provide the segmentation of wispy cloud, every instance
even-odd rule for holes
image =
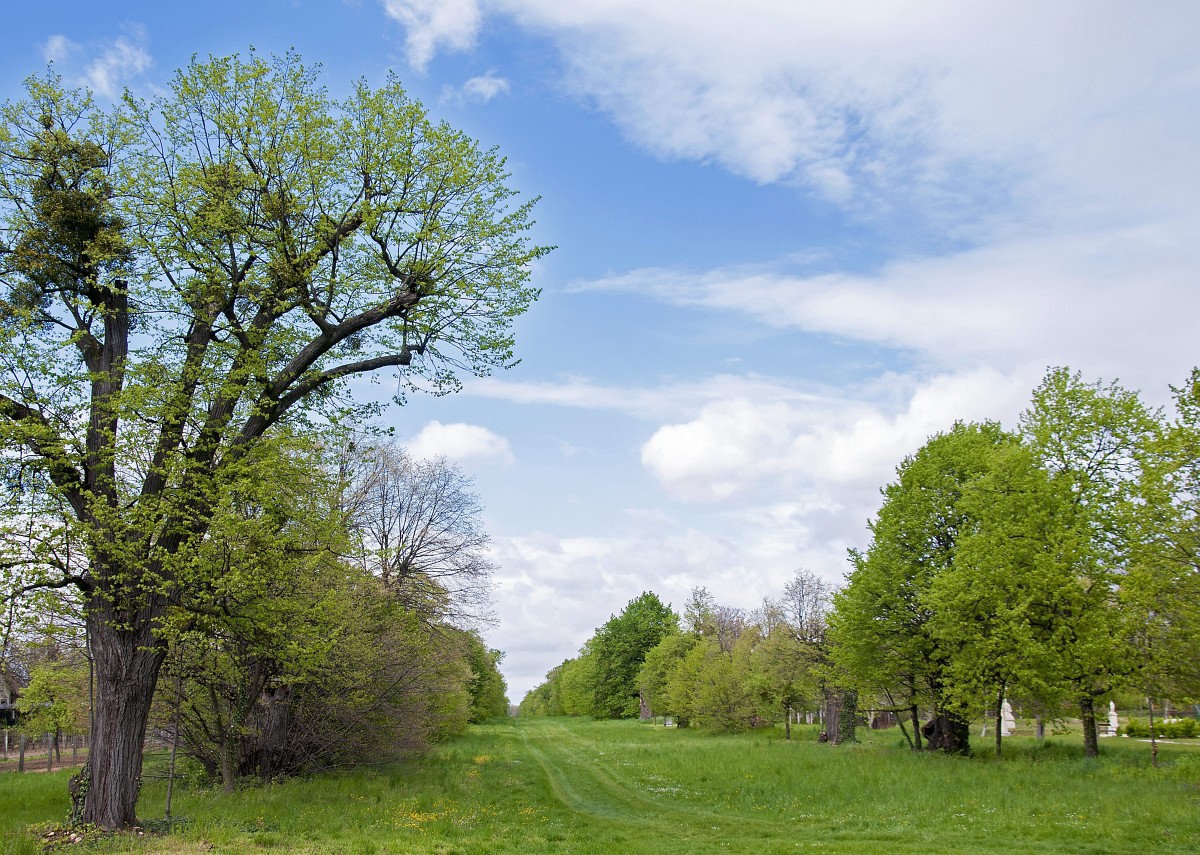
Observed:
[[[481,24],[482,14],[477,0],[382,0],[385,14],[405,28],[405,46],[408,62],[416,70],[423,71],[439,50],[464,51],[473,47]]]
[[[485,103],[503,94],[507,94],[510,90],[510,85],[507,79],[496,76],[495,71],[489,71],[484,75],[468,79],[458,88],[448,85],[444,86],[441,92],[441,100],[459,103]]]
[[[129,28],[129,34],[120,36],[107,45],[100,54],[87,65],[84,74],[87,85],[96,93],[107,98],[113,98],[120,94],[121,89],[133,79],[143,74],[153,66],[153,59],[147,48],[147,34],[144,27],[137,25]]]
[[[637,270],[573,286],[583,290],[605,290],[653,297],[671,304],[745,315],[770,326],[904,349],[942,370],[957,366],[988,364],[1005,371],[1029,364],[1084,364],[1108,376],[1148,385],[1165,375],[1178,377],[1194,357],[1190,320],[1200,314],[1200,293],[1191,285],[1200,262],[1200,249],[1192,238],[1200,224],[1192,217],[1141,226],[1020,238],[946,256],[895,261],[870,274],[794,274],[765,266],[697,271],[670,269]]]
[[[60,34],[53,34],[44,43],[41,50],[43,58],[47,62],[59,63],[67,60],[81,50],[81,46],[64,35]]]

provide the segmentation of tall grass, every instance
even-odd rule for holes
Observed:
[[[838,747],[816,743],[814,732],[803,728],[790,744],[772,730],[724,738],[635,723],[556,719],[505,721],[483,727],[421,759],[388,767],[246,789],[230,795],[195,785],[176,789],[174,813],[188,821],[169,836],[107,841],[108,851],[363,853],[774,853],[816,851],[830,853],[1124,853],[1138,851],[1193,853],[1200,851],[1200,751],[1187,746],[1162,746],[1159,769],[1151,768],[1148,746],[1129,740],[1105,740],[1099,760],[1086,761],[1076,740],[1009,739],[1002,760],[911,754],[896,731],[866,734],[864,744]],[[18,829],[28,823],[62,818],[65,813],[65,774],[0,775],[0,825],[6,852],[33,845]],[[155,781],[147,785],[138,812],[145,820],[162,815],[165,786]]]

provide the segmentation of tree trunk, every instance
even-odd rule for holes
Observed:
[[[1000,759],[1002,751],[1003,727],[1003,710],[1007,686],[1006,681],[1002,681],[997,691],[996,699],[995,720],[995,756]]]
[[[1080,699],[1081,717],[1084,738],[1085,756],[1090,757],[1098,757],[1098,737],[1094,704],[1094,698],[1090,695],[1085,695]]]
[[[914,739],[913,750],[918,751],[922,751],[922,742],[921,725],[919,719],[919,710],[915,703],[910,709],[912,723],[914,734]]]
[[[948,753],[969,754],[969,723],[958,716],[944,711],[938,711],[931,720],[922,726],[922,734],[926,737],[928,750],[940,750]]]
[[[856,742],[856,723],[858,715],[858,695],[856,691],[848,690],[842,694],[842,701],[838,724],[836,743],[841,744],[847,742]]]
[[[1002,698],[998,698],[995,716],[995,756],[999,759],[1002,755],[1003,721]]]
[[[286,684],[273,688],[264,689],[260,696],[259,707],[256,711],[258,748],[258,773],[265,782],[278,775],[293,771],[295,758],[289,756],[288,745],[291,736],[289,725],[293,687]]]
[[[785,705],[785,740],[791,740],[791,727],[792,711],[790,705]]]
[[[140,788],[144,741],[153,693],[164,654],[152,637],[150,617],[144,611],[133,618],[133,629],[119,629],[119,618],[102,605],[89,610],[88,625],[94,659],[97,697],[92,721],[87,779],[83,782],[84,800],[82,821],[110,830],[130,827],[136,824],[136,806]]]

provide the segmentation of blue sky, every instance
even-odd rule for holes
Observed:
[[[958,418],[1014,421],[1048,365],[1069,365],[1091,379],[1117,380],[1161,404],[1197,362],[1200,154],[1200,5],[1190,2],[899,0],[836,3],[771,0],[372,0],[312,2],[42,3],[8,10],[0,62],[0,98],[19,97],[21,80],[54,59],[59,72],[105,97],[158,92],[192,55],[295,50],[325,67],[325,82],[336,94],[360,76],[378,84],[390,69],[436,114],[507,156],[515,188],[538,197],[536,241],[558,247],[534,272],[543,297],[518,324],[520,365],[449,398],[413,399],[386,417],[415,453],[453,457],[476,481],[498,565],[495,624],[487,640],[508,652],[504,668],[515,701],[643,589],[681,606],[692,586],[706,585],[720,602],[753,609],[803,567],[840,582],[848,547],[865,546],[881,488],[903,456]],[[387,393],[387,378],[361,394]]]

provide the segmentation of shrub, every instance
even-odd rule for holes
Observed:
[[[1186,718],[1166,722],[1154,721],[1154,734],[1156,738],[1167,738],[1171,739],[1186,738],[1194,738],[1200,735],[1200,722],[1191,718]],[[1150,738],[1151,734],[1150,726],[1148,720],[1132,719],[1121,729],[1125,735],[1135,738]]]

